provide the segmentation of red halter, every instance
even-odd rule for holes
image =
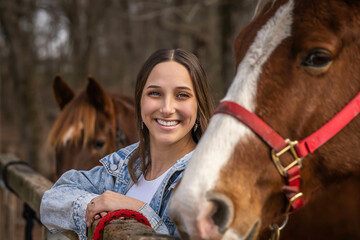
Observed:
[[[360,91],[345,107],[328,122],[319,129],[306,138],[300,141],[291,141],[287,139],[285,140],[267,124],[257,116],[235,102],[227,101],[221,102],[213,114],[221,113],[230,115],[240,121],[247,126],[267,143],[272,149],[272,156],[274,163],[281,175],[285,178],[287,183],[283,188],[286,195],[289,201],[287,212],[294,210],[296,210],[303,205],[302,193],[300,191],[300,175],[299,170],[301,166],[302,158],[314,151],[330,139],[343,128],[360,113]],[[286,167],[283,167],[279,159],[280,156],[287,151],[289,151],[294,156],[295,161]]]

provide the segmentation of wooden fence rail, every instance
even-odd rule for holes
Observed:
[[[0,154],[0,179],[4,179],[8,185],[14,192],[15,194],[31,207],[38,217],[40,213],[40,206],[41,200],[43,195],[46,190],[50,189],[53,183],[46,178],[36,172],[30,167],[24,164],[18,158],[13,155],[7,154]],[[77,235],[74,232],[68,231],[63,233],[63,236],[57,235],[50,236],[51,234],[47,235],[49,239],[67,239],[74,240],[78,239]],[[1,204],[9,204],[4,202]]]

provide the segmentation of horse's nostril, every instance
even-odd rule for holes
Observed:
[[[207,192],[206,195],[207,200],[213,202],[215,208],[212,215],[212,219],[215,225],[218,226],[218,231],[222,234],[225,232],[231,223],[233,219],[234,213],[234,209],[232,201],[226,196],[224,194],[213,191],[209,192]]]

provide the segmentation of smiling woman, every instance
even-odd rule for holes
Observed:
[[[150,141],[153,133],[150,133],[152,125],[143,119],[143,107],[148,106],[147,102],[159,102],[158,112],[155,119],[156,125],[159,130],[161,125],[171,125],[174,120],[179,121],[180,126],[175,129],[182,129],[189,120],[188,129],[184,135],[188,137],[191,135],[192,140],[197,143],[207,126],[210,117],[212,113],[213,105],[209,92],[206,75],[196,56],[189,52],[181,49],[175,50],[160,50],[154,53],[144,64],[138,75],[135,93],[135,102],[138,119],[138,124],[141,126],[140,131],[140,140],[139,147],[129,162],[130,173],[133,181],[137,181],[135,174],[135,163],[138,158],[145,159],[142,163],[142,171],[146,172],[150,169],[150,165],[155,163],[152,161],[145,161],[148,153],[153,158],[155,153],[147,152],[155,142]],[[166,152],[171,156],[183,150],[185,141],[179,142],[174,141],[175,144],[164,145],[159,152],[164,157]],[[188,106],[193,104],[195,100],[196,111],[190,117],[188,111]],[[174,136],[180,131],[169,131],[168,135]],[[162,131],[170,128],[163,127]],[[189,143],[191,139],[187,138]]]
[[[208,124],[213,108],[205,73],[196,56],[189,52],[181,49],[164,49],[156,52],[145,62],[138,75],[135,92],[135,107],[140,138],[140,142],[124,148],[99,160],[104,165],[93,168],[89,171],[77,171],[73,170],[66,172],[44,196],[41,205],[41,220],[50,231],[75,230],[81,239],[86,239],[86,227],[91,225],[95,220],[105,216],[111,211],[122,209],[134,210],[144,215],[149,221],[153,229],[158,233],[175,235],[177,232],[174,224],[168,215],[168,200],[175,186],[179,181],[196,145]]]

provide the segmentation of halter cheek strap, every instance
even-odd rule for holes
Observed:
[[[309,136],[298,143],[296,150],[299,156],[303,157],[313,152],[322,145],[330,139],[348,124],[353,119],[360,113],[360,91],[345,107],[328,122],[323,126],[315,132]]]

